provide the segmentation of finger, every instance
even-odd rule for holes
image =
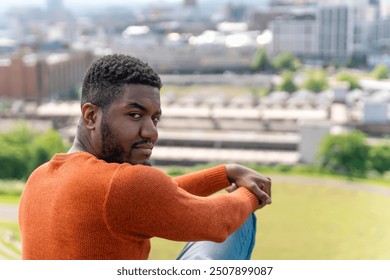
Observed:
[[[258,209],[260,209],[267,205],[272,203],[272,201],[268,199],[259,199],[259,204]]]
[[[270,198],[268,194],[262,191],[260,196],[258,196],[259,200],[259,203],[262,204],[270,204],[272,203],[272,199]]]
[[[260,204],[264,203],[265,204],[271,204],[272,201],[270,197],[265,191],[261,190],[259,186],[255,184],[248,186],[247,188],[252,192],[258,197],[259,201]]]
[[[232,192],[238,188],[236,184],[234,182],[232,185],[224,189],[226,190],[226,191],[230,193],[231,192]]]
[[[269,178],[267,176],[267,179],[258,181],[259,187],[264,191],[271,197],[271,186],[272,184]]]
[[[269,197],[271,197],[271,185],[269,184],[263,184],[261,189],[268,194]]]

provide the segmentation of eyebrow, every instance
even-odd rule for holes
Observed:
[[[145,112],[149,111],[142,105],[136,102],[133,102],[126,105],[128,106],[125,107],[133,108],[137,108]],[[161,109],[156,113],[161,114],[162,114],[162,110]]]
[[[132,102],[132,103],[127,104],[127,107],[132,107],[137,108],[143,111],[147,111],[147,109],[143,106],[140,104],[136,102]]]

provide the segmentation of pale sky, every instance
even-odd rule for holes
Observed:
[[[74,12],[81,11],[87,9],[100,8],[110,6],[124,6],[136,8],[146,6],[150,4],[155,3],[159,5],[163,4],[182,3],[184,0],[63,0],[63,3],[66,8]],[[12,7],[34,7],[38,7],[43,9],[47,7],[46,0],[0,0],[0,12],[4,12],[8,10]],[[231,2],[232,3],[238,3],[262,5],[266,5],[270,0],[198,0],[199,3],[209,3],[218,2],[219,4]],[[381,0],[384,10],[386,6],[388,10],[389,10],[387,14],[390,14],[390,0]],[[367,1],[367,0],[346,0],[352,2],[363,1]],[[316,0],[327,2],[336,0]],[[341,2],[347,1],[345,0],[337,0]]]
[[[65,7],[86,6],[93,6],[91,5],[100,6],[106,6],[123,5],[128,6],[134,4],[146,4],[155,2],[156,3],[180,3],[184,0],[91,0],[63,0],[63,1]],[[46,7],[46,0],[0,0],[0,8],[3,9],[7,7],[18,6],[35,6]],[[227,2],[239,2],[241,1],[229,0],[224,1]],[[259,3],[265,0],[257,0]],[[207,1],[211,2],[214,0],[209,0]],[[200,0],[200,2],[205,2],[202,0]]]
[[[91,9],[96,8],[100,8],[108,6],[118,6],[137,7],[141,7],[146,6],[150,4],[155,3],[159,5],[163,4],[182,3],[184,0],[63,0],[63,4],[66,8],[70,10],[75,11],[81,10],[86,8]],[[43,9],[47,7],[47,0],[0,0],[0,12],[6,11],[13,7],[38,7]],[[271,0],[198,0],[199,3],[216,3],[220,4],[229,3],[237,3],[263,5],[269,2]]]
[[[174,2],[180,3],[180,0],[141,0],[143,1],[137,0],[91,0],[63,0],[63,5],[67,8],[73,9],[79,7],[84,7],[88,6],[99,7],[121,5],[126,6],[135,5],[140,6],[140,3],[144,4],[153,3],[153,2],[158,3],[176,3]],[[0,10],[3,11],[7,10],[12,7],[19,7],[26,6],[24,7],[30,6],[28,7],[34,6],[42,8],[47,7],[46,0],[0,0]]]

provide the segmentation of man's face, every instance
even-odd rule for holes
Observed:
[[[161,116],[160,98],[158,88],[142,85],[126,85],[121,96],[116,99],[103,114],[100,125],[101,137],[101,150],[100,157],[106,161],[111,162],[150,165],[149,160],[155,143],[158,137],[157,124]]]

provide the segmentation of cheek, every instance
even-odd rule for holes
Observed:
[[[130,126],[132,127],[123,127],[118,129],[117,132],[119,133],[115,134],[117,141],[121,143],[122,146],[128,147],[132,145],[135,142],[140,140],[138,135],[139,135],[138,131],[138,127],[134,126]]]
[[[96,127],[91,133],[91,137],[92,145],[96,148],[94,149],[99,148],[97,149],[101,150],[102,144],[102,135],[101,128],[100,126],[96,126]]]

